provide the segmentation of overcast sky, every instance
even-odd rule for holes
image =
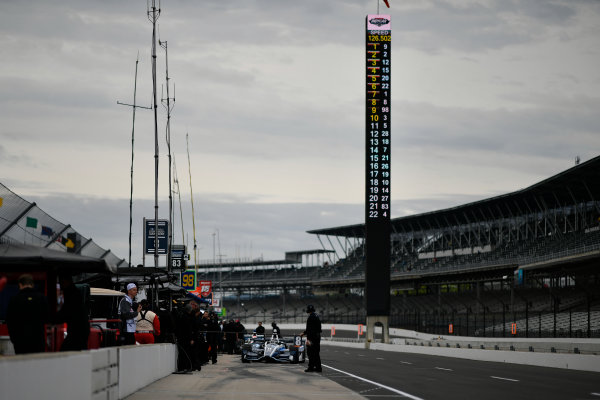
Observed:
[[[170,139],[177,166],[187,245],[193,246],[190,186],[185,135],[189,132],[189,146],[199,260],[213,258],[213,233],[218,231],[223,257],[283,258],[284,252],[320,248],[321,244],[307,230],[364,222],[364,35],[365,15],[377,13],[376,0],[230,0],[164,0],[159,21],[159,38],[168,44],[169,75],[176,88]],[[573,166],[576,155],[584,162],[598,155],[600,115],[600,0],[390,0],[391,10],[381,4],[380,12],[392,15],[392,215],[396,217],[449,207],[521,189]],[[146,15],[146,1],[30,0],[0,0],[0,179],[9,189],[123,258],[127,259],[132,121],[131,109],[116,102],[133,103],[135,61],[139,51],[138,105],[150,106],[152,95],[151,62],[152,26]],[[154,217],[154,128],[152,111],[137,110],[135,133],[133,262],[142,262],[142,217]],[[159,105],[160,169],[159,180],[160,218],[168,218],[168,162],[165,138],[166,110]],[[157,62],[159,86],[165,83],[165,51],[159,47]],[[178,198],[176,194],[175,243],[182,243]]]

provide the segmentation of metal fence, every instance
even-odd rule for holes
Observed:
[[[438,335],[445,335],[489,337],[549,338],[600,338],[600,307],[596,306],[583,311],[537,312],[476,313],[434,314],[419,312],[390,315],[390,326]]]
[[[75,230],[71,225],[62,223],[46,213],[34,203],[30,203],[19,196],[0,183],[0,243],[19,243],[48,248],[54,250],[74,253],[86,256],[103,259],[119,267],[128,267],[126,260],[118,257],[109,250],[105,250],[91,239],[87,238]]]

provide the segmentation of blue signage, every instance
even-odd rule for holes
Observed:
[[[144,219],[144,245],[146,254],[155,254],[155,219]],[[168,242],[168,220],[158,220],[158,249],[157,253],[162,255],[167,254]]]
[[[184,289],[189,290],[194,290],[196,286],[195,283],[195,272],[193,271],[186,271],[181,273],[181,285]]]

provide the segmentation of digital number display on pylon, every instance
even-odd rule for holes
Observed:
[[[382,316],[389,315],[390,307],[390,236],[391,230],[390,213],[391,191],[391,21],[390,15],[367,15],[366,21],[365,94],[366,139],[365,144],[366,155],[365,196],[365,239],[366,261],[365,288],[367,316]]]
[[[391,156],[391,115],[390,111],[391,101],[391,19],[389,15],[367,15],[366,44],[366,203],[366,220],[390,220]]]

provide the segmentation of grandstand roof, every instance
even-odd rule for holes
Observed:
[[[203,264],[199,264],[197,268],[201,269],[222,268],[241,267],[266,266],[277,265],[289,265],[301,263],[301,261],[285,259],[283,260],[277,260],[265,261],[261,259],[244,261],[230,262],[225,262],[213,264],[214,263]],[[192,269],[195,267],[192,265],[188,265],[186,269]]]
[[[415,231],[482,222],[502,218],[508,218],[518,215],[540,213],[551,209],[600,200],[600,155],[588,161],[575,166],[524,189],[510,193],[450,208],[402,217],[391,219],[393,232],[404,232]],[[337,227],[306,231],[311,234],[347,237],[364,237],[364,223]]]

